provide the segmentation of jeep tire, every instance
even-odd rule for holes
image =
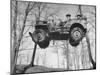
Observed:
[[[33,32],[33,41],[39,45],[41,49],[42,48],[46,48],[49,44],[49,40],[50,42],[49,37],[49,35],[45,30],[41,29],[37,29],[37,30]]]
[[[76,46],[79,45],[80,40],[81,41],[85,34],[85,30],[83,26],[79,23],[76,23],[72,24],[72,25],[70,29],[69,36],[70,36],[69,41],[72,46]]]

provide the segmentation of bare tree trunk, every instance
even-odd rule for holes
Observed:
[[[23,37],[23,32],[25,27],[25,23],[27,16],[26,14],[23,25],[22,30],[19,37],[16,48],[15,49],[14,62],[13,68],[14,66],[13,70],[13,74],[15,75],[16,73],[16,66],[18,54],[19,49],[22,37]]]
[[[66,56],[67,62],[67,70],[69,70],[69,50],[68,43],[70,42],[66,41],[67,45],[67,58]]]
[[[58,65],[58,69],[59,67],[59,50],[57,46],[57,41],[55,45],[56,46],[57,52],[57,56],[58,64],[57,62]],[[52,40],[52,42],[53,42],[53,41]]]
[[[77,68],[77,55],[76,50],[77,52],[77,47],[74,47],[74,59],[75,71]]]
[[[12,46],[13,46],[12,50],[11,51],[11,56],[12,54],[11,59],[11,66],[12,64],[11,69],[11,75],[13,73],[14,65],[15,65],[14,62],[16,50],[17,37],[16,31],[17,25],[16,27],[17,19],[17,6],[18,2],[17,1],[13,1],[15,2],[15,4],[14,17],[13,28],[12,29],[14,33],[14,37]],[[11,35],[12,35],[12,34],[11,33]],[[12,38],[12,37],[11,36],[11,38]],[[15,72],[14,71],[14,73],[15,73]]]
[[[84,45],[82,41],[81,42],[82,48],[81,55],[81,59],[82,57],[81,61],[83,69],[85,69],[84,62],[84,54],[83,56],[84,49]]]
[[[14,34],[13,46],[13,50],[11,51],[15,50],[16,45],[17,41],[17,36],[16,31],[17,25],[16,27],[17,17],[17,4],[18,4],[16,0],[15,3],[16,8],[15,6],[14,16],[15,14],[14,18],[14,22],[12,30],[13,30]],[[13,53],[14,53],[14,52],[13,51]]]
[[[57,47],[57,51],[58,63],[58,69],[59,67],[59,49]]]
[[[15,46],[16,46],[14,50],[14,62],[13,67],[12,70],[13,68],[12,75],[16,75],[16,66],[18,54],[19,49],[20,45],[23,35],[23,34],[25,27],[26,20],[29,12],[29,7],[30,3],[28,3],[28,5],[25,11],[25,14],[23,24],[22,29],[19,36],[18,40]],[[17,9],[17,8],[16,7],[16,9]],[[16,15],[17,17],[17,14]]]
[[[88,33],[86,36],[86,40],[88,47],[89,60],[90,60],[93,66],[93,69],[96,69],[96,62],[93,60],[91,52],[90,40],[88,36]]]

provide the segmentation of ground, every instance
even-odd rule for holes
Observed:
[[[16,68],[17,68],[16,73],[36,73],[49,72],[55,72],[59,71],[57,72],[62,71],[68,71],[66,69],[62,68],[49,68],[42,66],[35,65],[34,67],[29,67],[26,69],[24,68],[28,66],[27,65],[23,65],[21,66],[17,65]]]

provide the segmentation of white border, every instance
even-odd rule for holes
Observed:
[[[10,0],[0,0],[0,75],[9,75],[10,73],[9,74],[10,68]],[[96,28],[97,32],[97,44],[96,42],[97,46],[97,50],[96,48],[97,56],[96,54],[97,58],[97,68],[96,70],[92,70],[78,71],[62,72],[45,73],[39,73],[42,75],[47,75],[45,74],[52,75],[58,75],[56,74],[61,75],[61,74],[63,75],[67,75],[65,74],[70,75],[76,75],[74,74],[78,75],[82,74],[80,75],[87,75],[85,74],[92,75],[96,75],[100,74],[100,0],[30,0],[30,1],[38,1],[47,2],[61,3],[65,3],[78,4],[96,5],[97,14],[97,18],[96,18],[97,20],[97,24],[96,22],[97,30]],[[36,74],[32,74],[30,75],[34,75]],[[24,1],[29,1],[27,0]]]

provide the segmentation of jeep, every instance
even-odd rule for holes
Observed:
[[[82,40],[86,33],[86,28],[84,26],[86,25],[86,21],[87,19],[81,15],[77,15],[77,17],[73,19],[69,18],[72,16],[69,14],[67,14],[66,17],[67,17],[67,21],[61,22],[60,21],[59,25],[53,27],[49,27],[52,25],[46,21],[36,21],[35,30],[33,33],[29,32],[29,34],[34,42],[38,44],[40,48],[46,48],[48,47],[51,40],[69,40],[69,42],[73,47],[74,45],[74,47],[79,45],[80,41]]]

